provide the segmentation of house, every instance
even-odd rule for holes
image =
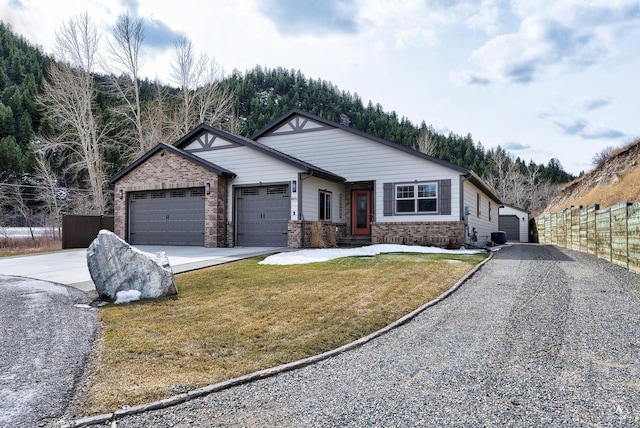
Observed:
[[[506,232],[507,241],[516,242],[529,242],[529,212],[519,208],[505,204],[499,207],[499,230]]]
[[[110,180],[115,186],[115,233],[132,244],[201,245],[209,247],[247,246],[286,246],[297,248],[309,245],[314,230],[330,240],[331,235],[342,241],[360,244],[392,243],[459,247],[465,244],[483,245],[498,228],[498,208],[500,201],[494,192],[472,171],[300,110],[292,110],[248,139],[202,124],[172,145],[159,144]]]

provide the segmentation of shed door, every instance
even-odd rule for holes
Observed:
[[[278,185],[276,186],[268,186],[241,188],[236,189],[236,245],[241,246],[271,246],[286,247],[288,243],[288,226],[289,212],[291,204],[288,185]]]
[[[129,242],[133,245],[177,245],[204,246],[205,200],[204,188],[190,188],[139,192],[132,193],[129,197]]]
[[[520,242],[520,220],[517,216],[513,215],[500,215],[499,218],[499,229],[505,232],[508,241],[516,242]]]

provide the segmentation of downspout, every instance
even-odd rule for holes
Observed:
[[[312,177],[313,175],[313,171],[310,171],[307,177],[302,178],[300,173],[300,185],[298,189],[299,207],[299,212],[301,219],[302,224],[301,225],[301,231],[302,235],[301,238],[301,248],[305,248],[305,223],[303,207],[304,206],[303,201],[303,181]]]
[[[464,222],[465,226],[464,231],[465,236],[464,238],[465,246],[469,244],[469,227],[468,214],[466,208],[464,204],[464,182],[469,180],[471,177],[471,173],[469,173],[461,176],[460,187],[460,217]]]

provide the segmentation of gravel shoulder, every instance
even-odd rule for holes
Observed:
[[[73,397],[75,386],[82,374],[97,331],[98,310],[73,306],[78,303],[87,303],[91,300],[85,293],[73,288],[38,280],[0,275],[0,427],[34,427],[50,425],[61,419],[66,408]]]
[[[168,408],[129,416],[117,420],[117,427],[271,426],[639,426],[640,419],[640,276],[587,255],[543,245],[515,245],[503,249],[454,294],[405,325],[357,349],[308,367],[232,388]]]

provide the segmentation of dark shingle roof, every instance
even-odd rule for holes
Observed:
[[[493,200],[497,203],[502,203],[493,189],[471,170],[464,168],[443,160],[420,152],[399,144],[380,138],[364,132],[298,109],[293,109],[275,120],[264,128],[253,135],[251,139],[256,140],[282,125],[295,115],[299,115],[310,119],[325,125],[340,129],[370,140],[393,148],[427,160],[454,170],[458,172],[488,195]]]
[[[143,163],[156,153],[163,149],[180,156],[189,161],[217,174],[217,175],[228,178],[232,178],[236,176],[236,174],[228,170],[189,153],[172,146],[160,143],[139,158],[112,178],[109,183],[111,185],[115,184],[116,182]]]
[[[187,145],[196,137],[200,134],[205,132],[209,132],[227,140],[251,148],[283,162],[298,168],[317,177],[336,182],[344,182],[345,178],[324,169],[318,167],[255,141],[241,136],[234,135],[214,127],[204,124],[202,124],[176,142],[174,146],[180,149]]]

